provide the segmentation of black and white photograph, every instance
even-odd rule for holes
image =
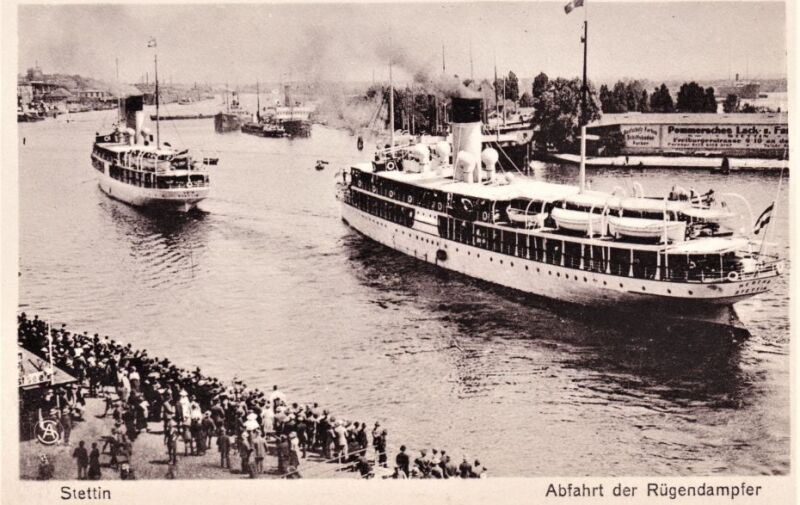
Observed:
[[[790,111],[794,89],[793,1],[461,1],[440,2],[22,3],[3,7],[3,299],[4,497],[12,503],[131,499],[154,489],[185,489],[203,504],[198,485],[253,492],[299,479],[281,492],[311,488],[320,481],[345,481],[356,499],[361,489],[387,495],[424,485],[427,503],[476,503],[483,489],[504,504],[504,481],[525,489],[526,503],[778,503],[795,498],[792,470]],[[395,482],[457,479],[460,483]],[[10,113],[16,83],[16,125]]]

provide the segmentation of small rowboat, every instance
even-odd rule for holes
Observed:
[[[556,207],[552,209],[550,215],[555,221],[558,227],[566,230],[582,232],[588,234],[604,234],[605,230],[603,215],[582,211],[565,209]]]

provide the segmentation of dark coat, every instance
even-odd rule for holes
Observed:
[[[409,468],[410,462],[409,456],[403,452],[399,452],[396,457],[396,464],[406,475],[410,474]]]

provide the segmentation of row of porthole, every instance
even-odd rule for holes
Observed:
[[[742,294],[746,294],[765,291],[766,288],[760,287],[756,287],[758,288],[751,288],[742,290],[738,290],[736,291],[736,295]]]
[[[667,289],[667,294],[672,294],[672,289]],[[693,290],[688,290],[688,295],[693,295]],[[624,283],[619,283],[620,288],[624,289]],[[588,282],[588,277],[583,277],[584,282]],[[604,280],[602,285],[607,286],[608,282]],[[536,266],[536,273],[540,272],[540,268]],[[561,274],[558,272],[556,272],[556,276],[560,278]],[[573,277],[576,281],[580,278],[576,275]],[[548,275],[552,275],[552,271],[548,269]],[[642,291],[646,291],[646,286],[642,286]],[[569,274],[565,274],[565,278],[569,279]],[[526,264],[524,269],[528,270],[529,268]],[[475,254],[479,259],[480,253]],[[512,261],[510,264],[512,268],[514,265]],[[593,282],[597,282],[597,280],[592,278]],[[458,248],[456,248],[456,252],[460,252]],[[468,255],[471,255],[470,251],[467,251]],[[493,261],[492,257],[490,257],[490,261]],[[504,260],[500,260],[501,265]]]
[[[765,283],[769,284],[770,280],[771,279],[758,279],[760,280],[755,280],[741,284],[740,283],[740,287],[746,287],[752,284],[753,285]]]
[[[415,234],[415,238],[418,240],[424,240],[428,243],[433,244],[434,242],[428,239],[421,238]],[[624,290],[624,284],[619,282],[619,287]],[[671,289],[667,289],[667,294],[672,294]],[[573,277],[575,280],[579,280],[579,277],[577,275]],[[560,278],[561,274],[557,271],[556,276]],[[689,290],[688,295],[693,295],[693,291]],[[603,285],[607,287],[607,281],[603,281]],[[646,287],[642,285],[642,291],[646,291]],[[476,253],[476,257],[480,258],[480,253]],[[552,275],[552,271],[548,270],[548,275]],[[584,282],[588,282],[588,278],[584,277]],[[540,268],[536,267],[537,273],[540,272]],[[565,274],[565,278],[569,278],[569,274]],[[510,262],[510,266],[514,267],[513,262]],[[467,251],[468,255],[472,255],[470,251]],[[489,257],[490,261],[494,261],[492,257]],[[503,264],[503,260],[501,259],[499,264]],[[459,248],[456,248],[456,252],[459,252]],[[528,270],[528,266],[526,264],[525,268]],[[439,245],[437,242],[436,244],[438,247]],[[596,282],[595,278],[592,280]],[[748,293],[748,290],[744,291]],[[402,233],[404,234],[404,230]],[[415,252],[416,255],[416,249]]]

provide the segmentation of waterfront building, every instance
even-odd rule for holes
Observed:
[[[608,144],[614,136],[623,144],[616,146],[623,155],[727,156],[744,157],[786,158],[788,151],[789,134],[788,125],[788,116],[786,112],[766,113],[730,113],[726,114],[704,113],[632,113],[605,114],[598,120],[588,125],[588,132],[599,136],[601,140],[593,147],[597,154],[602,154],[602,147]]]

